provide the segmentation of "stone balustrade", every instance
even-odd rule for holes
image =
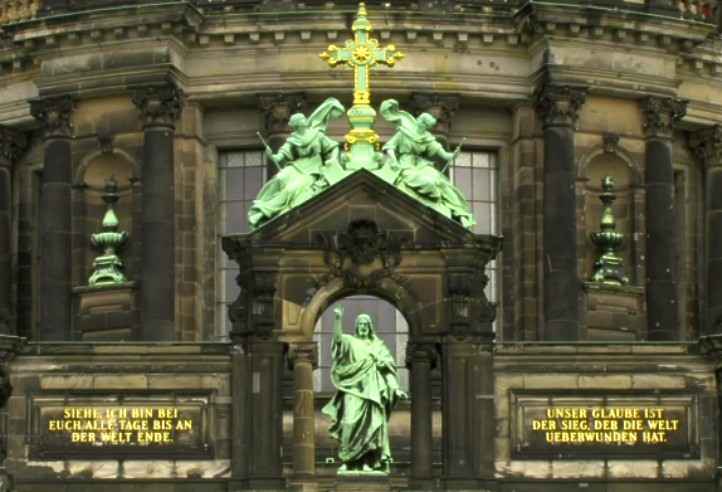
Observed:
[[[0,23],[5,24],[30,19],[36,16],[41,4],[41,0],[0,0]]]
[[[719,5],[718,1],[700,0],[675,0],[675,4],[680,13],[683,17],[713,23],[717,21]]]

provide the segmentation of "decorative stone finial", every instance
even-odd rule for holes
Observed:
[[[614,191],[614,179],[610,176],[605,176],[602,180],[603,193],[599,196],[603,204],[603,209],[599,232],[591,234],[591,238],[601,254],[594,264],[594,272],[592,276],[592,281],[610,285],[621,286],[629,283],[629,279],[623,273],[623,260],[618,254],[623,242],[623,234],[616,231],[616,221],[612,209],[612,205],[616,198]]]
[[[105,192],[102,198],[107,207],[102,223],[102,231],[91,235],[91,243],[101,252],[100,256],[96,257],[93,263],[94,270],[88,281],[89,286],[99,286],[121,284],[126,282],[126,278],[122,272],[123,264],[117,254],[117,250],[124,245],[128,238],[128,234],[124,231],[118,231],[119,222],[114,210],[114,204],[119,200],[117,181],[112,177],[106,181]]]

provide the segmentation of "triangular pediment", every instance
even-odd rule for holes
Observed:
[[[431,209],[365,169],[361,169],[298,207],[266,223],[250,235],[255,240],[274,242],[312,243],[319,233],[333,233],[347,229],[350,223],[363,219],[375,222],[380,229],[403,237],[415,244],[456,243],[471,239],[474,235],[458,223]]]

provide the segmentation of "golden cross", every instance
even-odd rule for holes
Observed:
[[[367,18],[365,3],[360,1],[356,19],[353,24],[354,39],[346,41],[344,47],[338,47],[332,44],[319,56],[332,67],[340,64],[354,67],[354,105],[370,105],[370,69],[378,63],[384,64],[390,67],[394,66],[396,62],[404,57],[403,53],[397,50],[393,43],[380,49],[378,40],[370,37],[372,27]]]

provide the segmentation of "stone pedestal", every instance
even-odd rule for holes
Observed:
[[[73,292],[77,299],[78,304],[77,337],[81,340],[128,341],[137,339],[136,331],[138,314],[137,307],[135,282],[127,282],[122,284],[97,287],[91,287],[83,286],[74,288]]]
[[[381,475],[376,476],[370,475],[361,475],[357,476],[351,475],[339,475],[337,484],[335,488],[335,492],[391,492],[391,481],[389,476]]]
[[[614,341],[627,340],[632,341],[641,339],[645,324],[644,291],[642,287],[628,286],[611,286],[590,282],[584,282],[584,289],[586,296],[586,339],[594,341]]]

